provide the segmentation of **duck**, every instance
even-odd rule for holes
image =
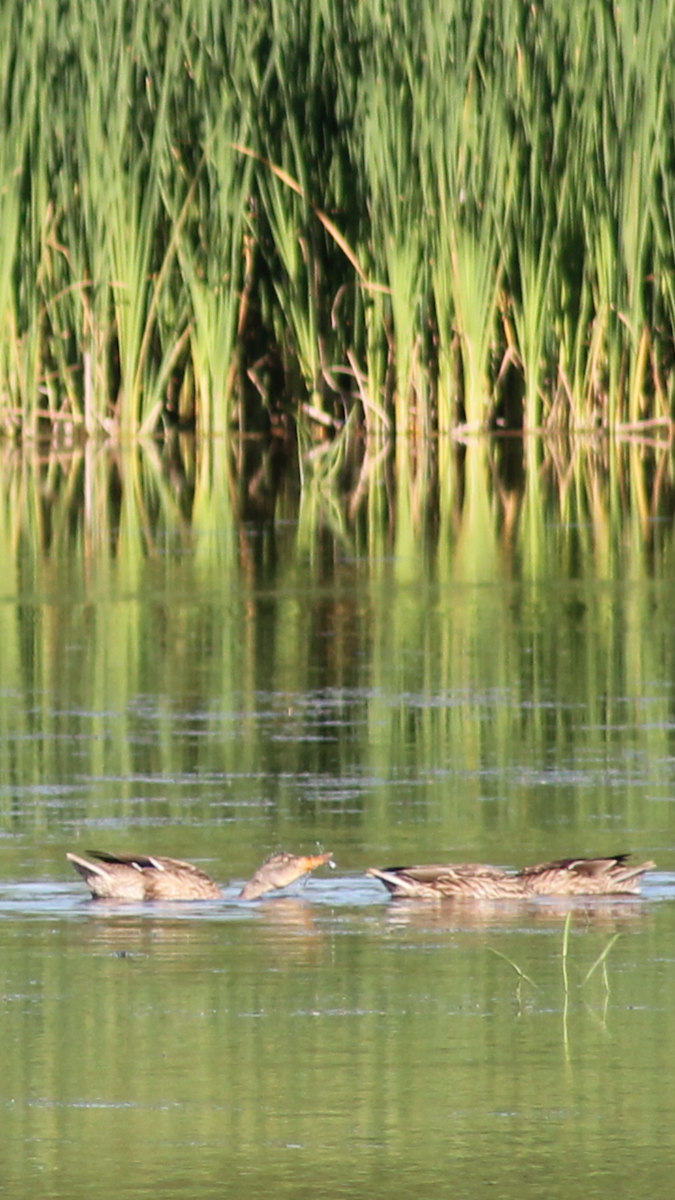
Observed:
[[[487,900],[506,899],[525,899],[540,896],[559,897],[590,896],[639,895],[644,874],[656,866],[652,860],[632,866],[627,853],[601,858],[569,858],[538,864],[515,872],[485,864],[437,864],[407,867],[369,868],[365,874],[381,881],[394,898]]]
[[[193,864],[182,860],[161,856],[131,855],[116,855],[100,851],[87,851],[89,859],[68,851],[67,858],[89,887],[93,898],[133,902],[144,901],[170,901],[222,899],[222,890],[209,875]],[[248,900],[256,899],[270,891],[286,887],[305,874],[332,860],[331,853],[308,856],[297,856],[287,853],[278,853],[267,859],[244,886],[238,898]]]
[[[272,890],[284,889],[303,875],[313,871],[316,867],[332,862],[332,854],[328,852],[312,856],[296,856],[289,853],[277,853],[268,858],[247,882],[240,893],[239,899],[253,900]]]

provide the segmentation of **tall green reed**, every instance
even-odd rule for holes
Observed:
[[[118,417],[121,436],[130,436],[140,428],[154,399],[149,359],[150,340],[154,336],[158,302],[171,243],[162,246],[158,239],[158,227],[162,219],[161,175],[166,155],[170,88],[180,49],[179,29],[174,25],[166,31],[152,27],[151,5],[137,4],[129,30],[122,8],[97,11],[95,35],[84,63],[84,91],[89,103],[83,195],[91,208],[91,220],[99,225],[98,244],[103,247],[103,267],[108,276],[98,281],[110,286],[115,317],[119,363]],[[162,40],[155,72],[138,62],[138,49],[146,35]],[[129,107],[129,97],[139,95],[141,82],[144,88],[144,122],[138,121],[138,111]]]
[[[186,285],[192,319],[188,327],[195,390],[199,398],[199,433],[224,435],[233,423],[232,396],[238,330],[242,314],[245,262],[242,249],[250,184],[250,161],[243,161],[233,145],[232,132],[226,123],[220,123],[207,138],[204,167],[205,180],[198,183],[192,208],[205,214],[196,233],[188,219],[178,237],[178,257],[182,276]],[[200,203],[202,189],[213,197],[208,205]],[[240,427],[246,427],[243,410],[240,414]],[[213,255],[212,246],[218,246],[218,253]],[[190,204],[190,194],[183,204]]]
[[[440,389],[451,374],[450,357],[455,336],[458,341],[460,372],[457,382],[460,402],[455,416],[471,427],[483,427],[492,415],[493,368],[500,356],[501,333],[497,324],[504,269],[504,233],[513,196],[512,150],[499,88],[475,57],[475,37],[463,45],[457,36],[457,43],[449,51],[446,69],[435,82],[440,93],[430,95],[424,126],[432,136],[426,148],[425,174],[429,182],[429,201],[437,217],[433,233],[433,286],[440,340],[444,350],[444,365],[440,366],[439,413],[444,412],[442,427],[449,428],[454,423],[447,396]],[[430,119],[436,109],[443,117],[437,124]],[[453,62],[459,58],[459,68],[453,81]]]
[[[426,434],[495,423],[607,428],[671,418],[675,368],[670,332],[675,318],[675,222],[670,177],[674,151],[670,67],[675,33],[671,0],[623,5],[496,6],[447,0],[423,12],[410,0],[337,5],[334,0],[231,0],[225,7],[194,0],[163,6],[119,0],[95,10],[75,0],[64,21],[54,0],[8,0],[2,12],[0,196],[4,237],[0,255],[0,403],[4,428],[38,433],[43,426],[132,436],[157,430],[163,420],[193,420],[205,434],[264,427],[268,420],[308,419],[319,433],[340,428],[353,410],[367,432]]]
[[[555,362],[554,351],[546,355],[546,342],[551,340],[561,280],[561,256],[565,227],[568,193],[567,164],[571,115],[565,97],[558,99],[561,65],[554,56],[547,56],[536,35],[519,63],[516,105],[520,133],[513,148],[519,162],[516,170],[518,195],[514,208],[509,240],[513,248],[512,277],[508,291],[513,295],[512,308],[518,351],[525,379],[525,424],[530,429],[538,428],[542,418],[542,398],[545,393],[546,374]],[[553,381],[548,377],[548,394],[553,392]],[[542,179],[548,175],[549,185],[542,189]]]

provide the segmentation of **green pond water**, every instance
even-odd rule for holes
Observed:
[[[470,447],[447,503],[440,494],[434,518],[373,484],[365,516],[329,488],[279,488],[262,511],[247,487],[209,485],[206,503],[198,463],[177,486],[169,462],[122,455],[114,466],[102,456],[69,466],[4,463],[0,537],[0,1195],[27,1197],[366,1197],[413,1193],[460,1198],[631,1200],[671,1194],[675,1133],[675,564],[672,513],[623,503],[618,517],[602,476],[585,465],[583,504],[493,484],[489,455]],[[626,851],[657,861],[639,900],[465,906],[391,903],[366,866],[429,861],[487,861],[519,866],[553,857]],[[90,848],[164,853],[197,861],[224,885],[223,902],[154,906],[92,903],[64,852]],[[272,851],[313,852],[318,844],[338,862],[284,894],[250,905],[236,899],[241,882]]]

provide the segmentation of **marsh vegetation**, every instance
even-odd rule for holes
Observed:
[[[0,425],[6,432],[33,435],[46,428],[135,435],[174,420],[213,435],[296,422],[334,433],[351,421],[371,433],[430,433],[493,425],[582,429],[671,420],[674,385],[675,229],[672,5],[663,0],[519,5],[444,0],[423,13],[413,1],[233,0],[225,5],[199,0],[113,0],[105,5],[8,0],[0,15],[0,313]]]

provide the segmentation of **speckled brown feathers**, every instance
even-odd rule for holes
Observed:
[[[634,866],[629,863],[629,855],[621,854],[604,858],[586,858],[560,860],[523,869],[517,876],[522,882],[528,894],[553,896],[598,895],[639,895],[644,874],[656,866],[651,860]]]
[[[86,882],[95,898],[129,901],[153,901],[214,899],[223,897],[221,890],[207,874],[190,863],[166,857],[135,855],[113,855],[103,852],[87,851],[93,861],[69,852],[67,857]]]
[[[285,888],[302,876],[331,860],[331,852],[312,856],[296,856],[286,853],[278,853],[266,860],[246,884],[240,894],[240,898],[250,900],[258,898],[269,891]]]
[[[544,896],[564,896],[639,895],[644,873],[656,865],[649,861],[636,866],[629,865],[627,854],[605,858],[587,859],[566,859],[540,864],[515,872],[481,864],[447,864],[379,869],[370,867],[367,874],[379,879],[395,898],[488,900]]]
[[[522,887],[515,876],[497,868],[481,864],[432,864],[427,866],[393,867],[384,869],[370,868],[366,874],[378,878],[396,898],[441,899],[446,898],[479,900],[522,896]]]
[[[137,855],[113,855],[105,852],[88,851],[89,859],[70,852],[66,855],[87,884],[94,898],[133,902],[216,899],[222,898],[222,890],[205,872],[190,863],[166,857]],[[303,875],[332,859],[330,853],[313,856],[295,856],[285,852],[272,856],[258,869],[242,890],[240,897],[247,900],[256,899],[270,891],[285,888]]]

